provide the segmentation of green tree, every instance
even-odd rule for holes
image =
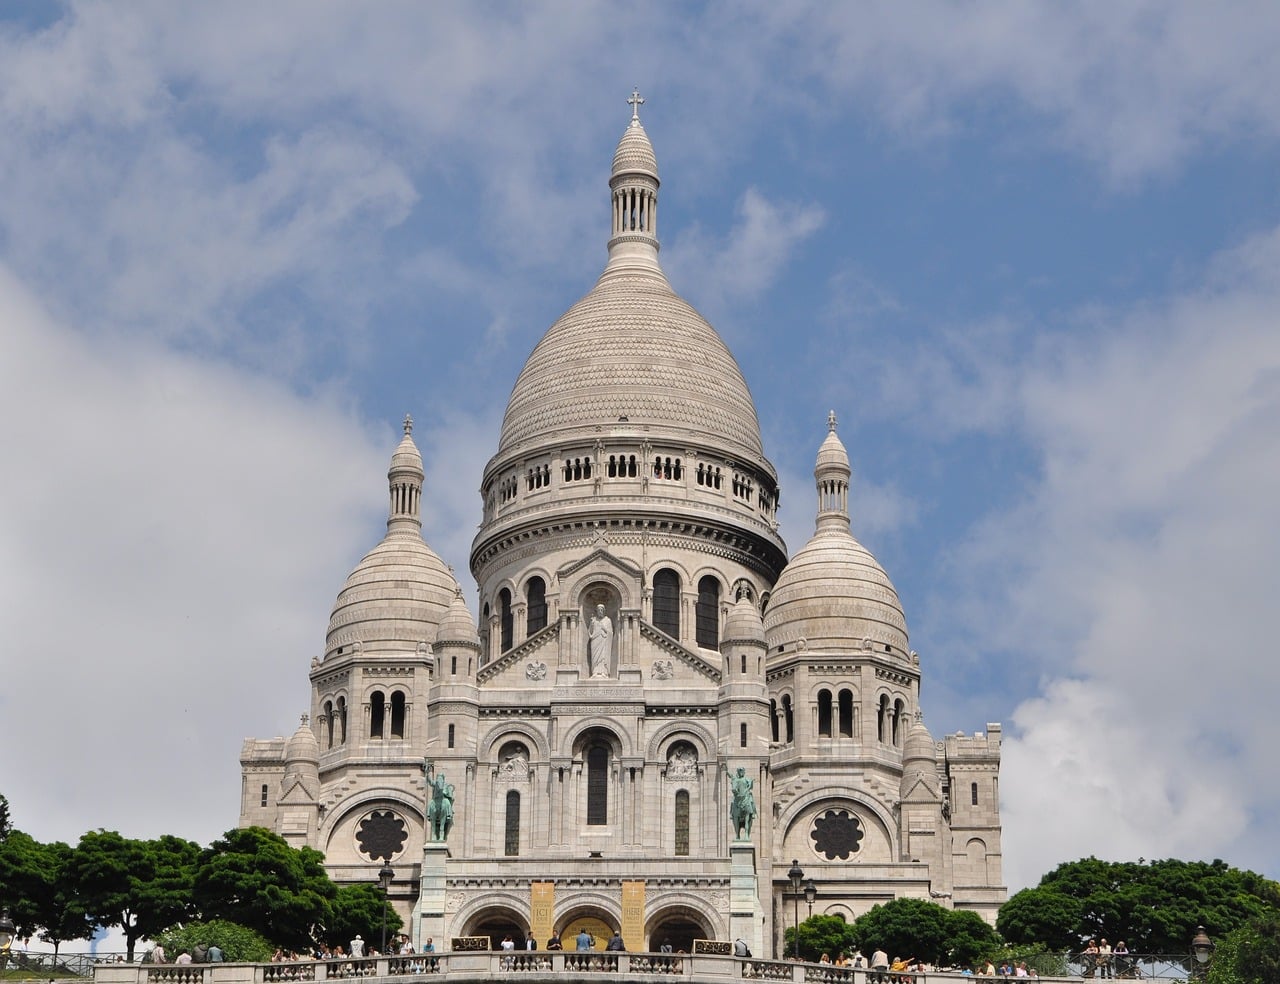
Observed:
[[[952,966],[971,967],[979,960],[993,955],[1000,949],[1000,939],[995,929],[977,913],[969,910],[954,910],[948,912],[946,919],[947,947],[947,960]]]
[[[193,895],[200,916],[205,919],[223,919],[249,927],[279,945],[300,950],[308,948],[321,928],[329,922],[336,889],[323,868],[324,854],[309,848],[294,849],[281,837],[259,826],[230,830],[201,854],[195,872]]]
[[[55,955],[64,941],[89,937],[94,924],[83,911],[75,882],[69,873],[73,848],[62,842],[40,843],[21,831],[13,831],[0,845],[0,907],[8,908],[20,936],[38,934],[43,941],[53,944]]]
[[[1264,915],[1253,917],[1218,943],[1208,973],[1207,984],[1276,984],[1280,979],[1280,912],[1274,911]]]
[[[96,926],[118,926],[125,936],[128,959],[132,960],[136,942],[140,937],[153,938],[169,927],[190,917],[193,873],[200,849],[195,843],[168,835],[152,840],[125,839],[118,832],[101,830],[84,834],[72,856],[69,872],[79,889],[83,909]]]
[[[323,941],[331,944],[340,943],[344,946],[358,933],[367,941],[380,941],[385,913],[388,940],[402,927],[402,920],[385,898],[380,888],[370,883],[339,886],[330,906],[330,916],[323,932]]]
[[[804,960],[817,960],[824,951],[834,959],[840,951],[851,954],[856,948],[856,939],[851,925],[836,916],[818,915],[805,919],[799,926],[800,953]],[[795,927],[784,929],[785,955],[789,957],[795,952]]]
[[[207,922],[195,921],[168,930],[159,936],[158,941],[169,955],[175,955],[183,951],[192,952],[198,943],[207,946],[217,945],[223,952],[224,960],[228,962],[267,962],[274,951],[273,945],[259,933],[247,927],[223,920],[212,920]]]
[[[6,797],[0,793],[0,844],[8,837],[11,829],[10,808]]]
[[[1280,885],[1253,872],[1233,868],[1222,861],[1188,862],[1172,859],[1147,863],[1109,862],[1088,858],[1060,865],[1043,877],[1037,887],[1017,894],[1002,907],[997,927],[1008,941],[1018,943],[1040,942],[1073,950],[1090,938],[1124,939],[1132,952],[1161,953],[1184,953],[1198,924],[1212,926],[1219,935],[1230,932],[1252,917],[1280,908]]]
[[[877,905],[853,923],[854,934],[866,954],[882,948],[891,959],[915,957],[937,965],[949,963],[951,946],[949,924],[950,911],[935,903],[918,899],[900,898],[881,905]]]

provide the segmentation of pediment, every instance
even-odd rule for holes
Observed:
[[[477,683],[484,685],[505,677],[504,682],[523,685],[536,685],[544,680],[550,681],[554,674],[551,668],[555,665],[561,624],[557,621],[541,629],[522,643],[483,667],[477,673]],[[535,666],[540,663],[544,668],[540,676]],[[517,675],[515,668],[522,665],[526,668]]]
[[[611,553],[603,547],[598,547],[585,557],[565,565],[558,569],[556,573],[557,580],[563,583],[566,579],[571,578],[579,572],[592,566],[601,567],[612,567],[625,574],[630,578],[640,578],[643,572],[640,567]]]
[[[640,634],[642,642],[648,651],[644,656],[651,670],[645,675],[649,678],[660,682],[663,678],[656,672],[657,660],[670,659],[674,663],[689,668],[707,680],[717,684],[721,683],[723,675],[719,667],[714,665],[700,655],[688,649],[669,636],[645,622],[640,621]]]

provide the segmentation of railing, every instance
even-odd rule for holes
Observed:
[[[1122,955],[1113,954],[1106,961],[1100,960],[1090,954],[1082,953],[1068,957],[1068,964],[1079,977],[1086,980],[1137,980],[1141,979],[1175,981],[1186,980],[1188,976],[1188,956],[1183,954],[1144,954],[1130,953]]]
[[[684,954],[595,951],[458,951],[438,953],[257,964],[137,964],[102,962],[94,969],[95,984],[282,984],[366,978],[371,980],[417,978],[465,982],[501,980],[517,976],[529,981],[570,981],[607,975],[701,981],[741,980],[806,984],[973,984],[974,978],[952,971],[877,974],[866,969],[800,961],[745,958],[702,953]],[[1178,957],[1130,955],[1144,979],[1170,981],[1187,979]],[[1039,978],[1039,982],[1082,980],[1083,972],[1067,978]]]

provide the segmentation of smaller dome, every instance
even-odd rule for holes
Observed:
[[[645,102],[636,90],[627,101],[633,108],[633,114],[629,124],[619,142],[613,159],[611,180],[625,174],[645,174],[658,181],[658,166],[652,145],[642,125],[638,114],[639,106]]]
[[[925,760],[936,763],[936,746],[928,729],[924,726],[922,718],[918,717],[906,736],[904,744],[904,762],[915,760]]]
[[[820,446],[816,459],[815,474],[832,469],[843,472],[846,478],[850,476],[851,472],[850,460],[846,450],[836,432],[836,416],[833,409],[828,416],[829,433]]]
[[[722,634],[723,643],[756,642],[763,646],[765,639],[764,624],[760,614],[750,599],[745,594],[729,609]]]
[[[303,714],[299,727],[286,743],[285,750],[285,764],[296,763],[319,763],[319,743],[308,722],[308,716]]]
[[[406,415],[404,422],[404,436],[392,456],[389,470],[391,474],[404,471],[415,472],[419,479],[424,477],[423,459],[411,436],[413,424],[412,416]]]
[[[479,644],[479,637],[475,623],[459,589],[448,609],[440,621],[437,633],[437,644],[458,643]]]

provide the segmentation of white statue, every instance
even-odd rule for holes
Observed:
[[[594,615],[589,624],[588,634],[590,674],[591,678],[609,678],[610,670],[613,630],[612,623],[603,604],[597,604]]]

